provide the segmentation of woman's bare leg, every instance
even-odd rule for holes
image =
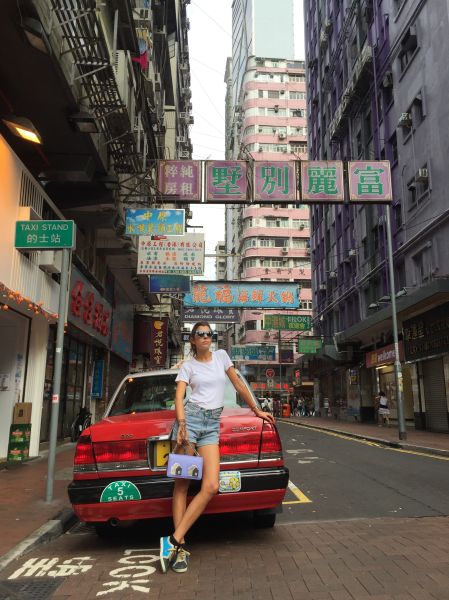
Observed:
[[[206,445],[197,449],[199,453],[203,458],[203,474],[201,490],[193,499],[185,511],[179,523],[175,523],[175,530],[173,536],[178,542],[182,543],[187,532],[203,512],[209,502],[218,491],[219,470],[220,464],[219,445]]]
[[[175,529],[176,529],[182,520],[187,508],[187,498],[190,480],[182,479],[176,479],[175,481],[173,494],[172,507],[173,520]],[[184,538],[177,541],[181,542],[179,543],[184,543]]]

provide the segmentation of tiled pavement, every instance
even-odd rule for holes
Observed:
[[[149,577],[150,591],[145,594],[123,588],[110,594],[111,598],[122,600],[181,598],[187,600],[449,600],[449,517],[417,519],[378,519],[278,525],[272,530],[254,530],[248,527],[204,528],[189,546],[192,554],[189,570],[183,574],[160,574],[154,544],[131,542],[133,548],[153,548],[142,552],[141,560],[158,568]],[[105,590],[105,582],[111,580],[110,571],[117,566],[117,560],[123,553],[126,542],[108,544],[86,535],[74,540],[75,536],[64,536],[52,545],[52,551],[47,550],[46,556],[61,555],[61,545],[73,555],[87,554],[95,560],[94,567],[85,575],[66,578],[52,597],[56,600],[95,599]]]

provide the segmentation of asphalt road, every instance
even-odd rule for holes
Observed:
[[[284,513],[278,517],[279,522],[352,519],[357,518],[445,516],[449,515],[449,458],[422,456],[416,453],[379,446],[373,443],[306,428],[291,424],[280,423],[278,427],[282,438],[286,463],[290,471],[290,480],[311,502],[300,501],[291,489],[285,498]]]

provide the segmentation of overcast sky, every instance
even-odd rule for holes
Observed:
[[[231,55],[231,10],[232,0],[192,0],[188,8],[188,16],[190,21],[189,46],[193,113],[195,122],[191,129],[191,137],[193,145],[193,158],[198,159],[223,159],[225,155],[225,99],[226,89],[224,78],[227,57]],[[193,218],[190,223],[204,228],[190,231],[205,232],[206,244],[206,253],[213,253],[217,241],[224,240],[224,206],[192,206]],[[299,35],[295,39],[295,58],[304,59],[302,28],[302,0],[295,0],[295,22],[301,24],[297,29]],[[207,258],[205,273],[207,279],[215,279],[215,258]]]

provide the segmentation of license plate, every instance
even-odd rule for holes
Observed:
[[[219,492],[222,493],[237,492],[241,490],[241,473],[238,471],[220,471],[219,478]]]
[[[168,460],[168,456],[171,449],[171,444],[170,440],[161,440],[156,442],[156,450],[155,454],[156,462],[155,467],[162,467],[167,466]]]

